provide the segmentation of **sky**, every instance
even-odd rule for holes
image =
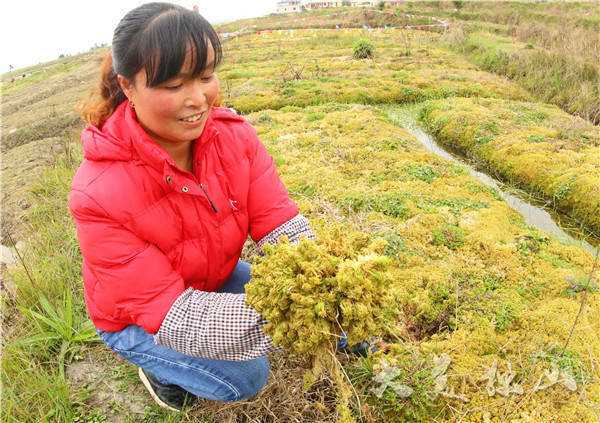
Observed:
[[[1,8],[2,20],[0,27],[0,74],[9,71],[9,64],[17,69],[56,59],[62,54],[67,55],[87,51],[96,44],[111,43],[113,30],[123,16],[130,10],[149,1],[139,0],[4,0]],[[194,5],[198,5],[200,13],[211,23],[228,22],[243,18],[262,16],[276,11],[276,0],[171,0],[171,2],[191,9]]]

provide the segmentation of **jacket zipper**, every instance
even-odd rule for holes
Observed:
[[[207,192],[203,186],[201,182],[199,185],[200,187],[203,191],[206,197],[215,213],[218,213],[218,211],[213,203],[210,198]]]

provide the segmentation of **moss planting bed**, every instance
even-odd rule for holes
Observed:
[[[566,212],[596,233],[600,233],[600,134],[597,127],[579,118],[571,116],[554,106],[550,105],[481,98],[477,99],[457,98],[450,100],[430,101],[422,108],[420,118],[432,134],[441,142],[460,149],[470,156],[484,163],[508,182],[521,186],[541,196],[553,205]]]
[[[437,48],[435,44],[438,34],[411,30],[381,31],[347,30],[341,31],[297,30],[292,33],[288,31],[257,34],[226,42],[225,62],[218,71],[221,84],[222,103],[244,113],[266,109],[278,109],[285,106],[304,106],[332,102],[370,104],[415,102],[433,98],[482,96],[527,100],[529,95],[522,89],[500,77],[480,71],[457,55]],[[357,60],[353,58],[353,45],[362,37],[370,38],[376,48],[373,59]]]
[[[399,315],[389,319],[375,332],[393,342],[389,354],[376,353],[369,363],[352,361],[344,366],[364,407],[365,401],[374,421],[465,421],[473,422],[488,421],[594,421],[593,407],[598,407],[600,343],[597,336],[600,313],[600,299],[594,280],[589,281],[588,302],[564,355],[560,355],[580,306],[594,258],[582,248],[563,245],[531,227],[492,191],[470,176],[464,169],[423,150],[415,138],[363,105],[331,104],[296,110],[262,111],[247,116],[274,156],[284,182],[321,237],[328,239],[334,221],[350,231],[361,231],[387,243],[383,251],[396,264],[390,268],[392,300]],[[272,265],[281,267],[282,253],[278,253]],[[329,332],[330,343],[340,334]],[[268,257],[260,263],[268,267]],[[318,310],[311,316],[318,319]]]

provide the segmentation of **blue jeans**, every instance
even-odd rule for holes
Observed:
[[[155,344],[153,337],[137,325],[131,325],[120,331],[114,332],[98,331],[99,336],[107,346],[127,360],[153,374],[161,383],[178,385],[187,391],[202,398],[220,401],[235,401],[251,397],[258,393],[266,383],[269,372],[269,363],[266,357],[241,362],[210,359],[188,356],[171,349]],[[244,285],[250,280],[250,265],[240,260],[226,283],[220,288],[218,292],[245,293]]]

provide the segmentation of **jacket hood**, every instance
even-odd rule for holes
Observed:
[[[154,163],[162,168],[166,159],[169,163],[173,161],[169,154],[152,139],[137,122],[135,112],[129,105],[129,101],[123,101],[100,129],[92,124],[85,128],[82,133],[82,142],[85,159],[96,161],[106,160],[117,161],[128,161],[137,156],[150,164]],[[211,109],[202,134],[196,143],[195,148],[211,139],[216,133],[213,116],[213,109]]]

